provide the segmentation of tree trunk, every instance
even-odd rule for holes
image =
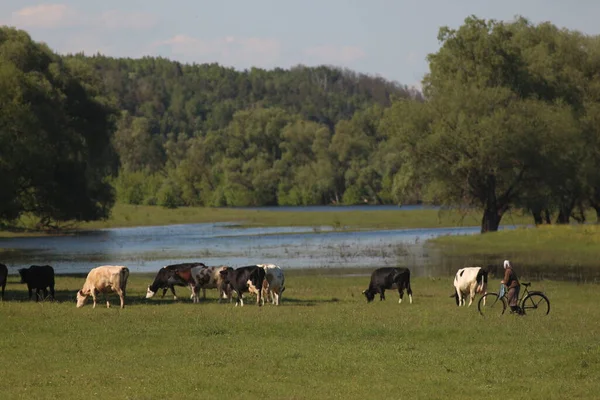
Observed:
[[[559,208],[559,213],[556,222],[558,224],[569,224],[570,220],[570,217],[574,206],[574,202],[570,201],[569,204],[561,204]]]
[[[540,209],[531,210],[535,225],[542,225],[544,221],[542,216],[542,212]]]
[[[549,210],[547,209],[545,209],[544,212],[545,221],[547,225],[551,225],[551,214]]]
[[[483,215],[481,227],[481,233],[491,232],[495,232],[498,230],[502,215],[496,208],[490,209],[491,208],[486,208]]]
[[[499,203],[496,193],[496,178],[492,173],[486,176],[486,191],[485,206],[481,226],[481,233],[491,232],[495,232],[498,230],[501,219],[505,211],[508,210],[508,206],[502,202]]]

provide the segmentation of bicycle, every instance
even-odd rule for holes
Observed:
[[[517,303],[522,313],[527,315],[527,313],[545,315],[549,314],[550,310],[550,302],[546,295],[540,291],[529,291],[527,288],[532,284],[529,282],[520,284],[525,288],[520,298]],[[500,313],[498,314],[503,315],[507,307],[508,299],[507,295],[508,291],[507,289],[502,295],[494,292],[489,292],[480,298],[478,305],[480,315]]]

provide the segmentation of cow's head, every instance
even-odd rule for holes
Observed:
[[[88,296],[81,290],[80,289],[77,293],[77,302],[76,307],[79,308],[83,307]]]
[[[19,269],[18,272],[20,276],[21,280],[20,283],[26,283],[27,279],[28,271],[28,269],[24,268],[23,269]]]
[[[374,300],[375,294],[374,292],[369,289],[367,289],[362,292],[365,296],[367,300],[367,302],[370,302]]]
[[[152,298],[154,296],[155,292],[151,290],[150,286],[149,284],[147,288],[146,299]]]

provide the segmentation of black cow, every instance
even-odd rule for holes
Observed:
[[[48,265],[41,266],[33,265],[28,268],[18,269],[21,279],[21,283],[26,283],[28,288],[28,294],[29,300],[31,300],[32,294],[32,289],[36,289],[36,303],[40,298],[43,300],[48,296],[48,292],[47,288],[49,288],[51,300],[54,300],[55,273],[53,267]],[[43,299],[40,295],[40,290],[43,290]]]
[[[369,288],[363,291],[368,303],[374,300],[375,294],[380,293],[380,300],[385,300],[385,296],[384,294],[386,289],[397,289],[399,293],[399,303],[403,302],[402,301],[405,288],[409,296],[410,302],[412,305],[412,291],[410,283],[410,270],[406,268],[385,267],[377,269],[372,273]]]
[[[148,286],[147,291],[146,298],[151,298],[159,289],[163,289],[162,297],[163,299],[168,289],[170,289],[173,294],[175,300],[177,299],[174,286],[188,286],[192,292],[192,296],[194,292],[194,282],[191,273],[191,268],[199,266],[201,267],[206,266],[202,263],[184,263],[180,264],[176,264],[165,266],[159,270],[152,284]]]
[[[0,279],[1,295],[0,299],[3,300],[4,298],[5,287],[6,285],[8,273],[8,270],[5,264],[0,264]]]
[[[250,266],[246,266],[235,269],[228,267],[220,271],[220,273],[224,283],[230,285],[233,291],[237,293],[236,306],[239,304],[243,307],[243,293],[248,292],[257,294],[257,305],[261,307],[262,285],[265,278],[265,270],[257,265],[252,265]]]

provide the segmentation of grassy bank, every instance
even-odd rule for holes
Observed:
[[[569,226],[540,226],[536,228],[527,229],[523,228],[510,231],[503,231],[482,235],[458,236],[443,236],[431,240],[429,244],[441,250],[446,257],[471,258],[476,262],[487,263],[497,263],[506,258],[517,260],[519,264],[524,264],[531,266],[600,267],[600,225],[571,225]]]
[[[58,278],[59,303],[38,304],[21,301],[26,295],[23,285],[15,283],[16,277],[10,276],[8,298],[15,299],[0,304],[0,364],[5,366],[0,385],[1,398],[72,399],[102,394],[108,398],[132,398],[220,399],[235,393],[250,400],[267,397],[282,399],[351,399],[380,398],[453,399],[489,397],[526,398],[596,398],[600,388],[600,346],[598,342],[600,311],[595,302],[598,286],[547,281],[534,283],[534,288],[545,290],[553,304],[551,314],[544,318],[506,316],[482,319],[474,308],[457,308],[449,297],[452,287],[451,278],[413,280],[414,304],[397,304],[397,294],[389,292],[386,301],[367,304],[361,294],[369,277],[345,277],[325,271],[288,271],[283,306],[257,308],[253,303],[243,308],[216,303],[214,290],[208,292],[209,299],[200,304],[166,299],[142,300],[150,275],[131,275],[126,310],[85,307],[77,310],[72,299],[84,278]],[[499,281],[492,278],[490,285],[495,287]],[[181,297],[189,291],[180,287]]]
[[[337,229],[355,230],[360,229],[423,228],[465,226],[479,226],[481,216],[479,212],[462,213],[456,210],[418,210],[374,211],[367,208],[363,211],[331,211],[327,212],[307,211],[300,212],[255,210],[228,208],[215,208],[185,207],[174,209],[152,206],[140,206],[117,204],[112,211],[111,217],[105,221],[96,221],[77,225],[75,229],[90,229],[196,223],[225,222],[238,222],[244,226],[262,227],[267,226],[305,226],[318,228],[322,226],[331,226]],[[35,235],[41,233],[32,231],[35,227],[32,220],[23,218],[12,230],[0,231],[0,237]],[[522,216],[518,213],[513,213],[502,220],[505,225],[531,224],[531,218]]]

